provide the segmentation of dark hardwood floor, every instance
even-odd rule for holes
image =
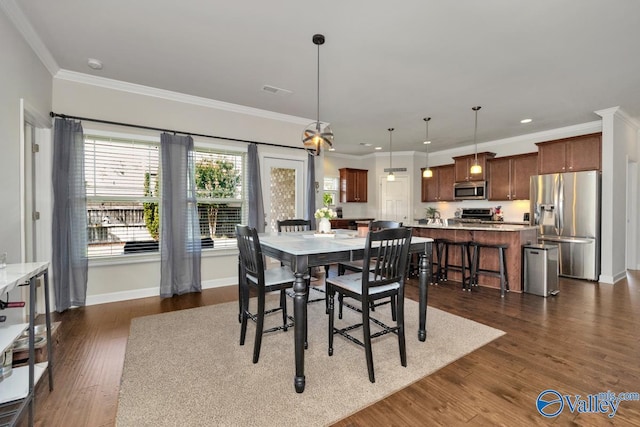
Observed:
[[[385,399],[339,422],[336,426],[388,426],[441,425],[446,426],[601,425],[640,426],[640,401],[621,402],[616,416],[610,419],[604,414],[572,414],[567,408],[556,418],[546,419],[536,411],[536,398],[542,390],[553,389],[563,394],[584,396],[601,392],[640,392],[640,272],[630,272],[625,280],[613,286],[565,279],[560,279],[560,295],[548,298],[512,293],[501,299],[498,290],[485,288],[473,293],[462,292],[459,285],[452,283],[429,287],[429,305],[504,330],[506,335]],[[54,317],[62,321],[55,353],[55,390],[49,393],[46,380],[41,381],[37,391],[36,426],[111,426],[115,424],[119,385],[130,322],[135,317],[237,300],[236,286],[166,299],[155,297],[93,306],[72,310]],[[407,290],[408,297],[417,300],[417,284],[413,280]],[[415,331],[408,331],[407,339],[416,339]]]

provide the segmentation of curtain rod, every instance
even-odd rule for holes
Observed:
[[[277,147],[296,149],[306,149],[303,147],[296,147],[264,142],[240,139],[203,134],[159,128],[148,126],[119,122],[97,119],[62,114],[51,111],[49,115],[53,118],[58,117],[65,119],[71,119],[83,121],[87,121],[105,124],[129,127],[141,129],[180,134],[217,139],[229,141],[249,143]]]

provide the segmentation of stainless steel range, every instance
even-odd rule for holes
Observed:
[[[459,222],[470,223],[486,221],[493,221],[493,208],[463,208],[461,211],[460,218],[455,219]]]

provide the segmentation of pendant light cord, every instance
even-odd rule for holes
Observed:
[[[475,164],[477,164],[477,132],[478,114],[478,110],[482,107],[478,106],[477,106],[472,108],[475,112],[475,120],[474,135],[475,155]]]
[[[392,169],[392,133],[394,130],[394,128],[389,128],[390,136],[390,164],[389,168]],[[390,173],[392,173],[391,171]]]
[[[319,66],[320,60],[320,44],[317,44],[317,123],[317,127],[318,131],[320,130],[319,113],[319,106],[320,102],[319,98],[320,94],[320,64]]]

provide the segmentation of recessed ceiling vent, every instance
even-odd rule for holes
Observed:
[[[264,85],[262,88],[263,91],[276,95],[283,96],[288,96],[292,94],[293,92],[289,90],[269,85]]]

